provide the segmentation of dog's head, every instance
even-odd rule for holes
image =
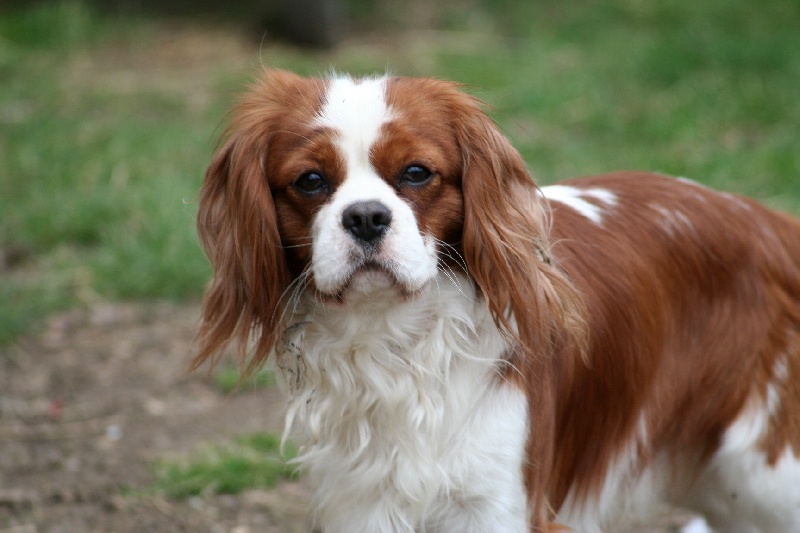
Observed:
[[[236,109],[224,143],[208,169],[201,193],[198,221],[199,234],[214,268],[214,277],[204,300],[199,365],[233,339],[244,347],[255,330],[257,343],[251,365],[266,359],[278,335],[286,326],[284,308],[293,293],[313,294],[319,305],[350,307],[368,302],[372,305],[400,305],[430,288],[442,269],[462,269],[474,281],[500,327],[525,351],[544,353],[562,333],[560,324],[578,324],[571,287],[550,260],[545,206],[520,157],[482,109],[478,101],[450,83],[435,80],[385,77],[356,80],[346,77],[307,79],[271,69],[250,89]]]

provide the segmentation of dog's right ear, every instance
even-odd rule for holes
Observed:
[[[289,125],[307,122],[316,115],[324,90],[324,82],[318,79],[304,78],[287,71],[266,69],[245,93],[233,111],[231,122],[223,138],[224,142],[207,169],[200,196],[197,224],[198,234],[213,268],[213,277],[205,294],[202,306],[202,322],[199,335],[199,350],[192,363],[194,369],[208,361],[214,362],[225,347],[232,343],[237,346],[242,369],[253,370],[263,363],[273,349],[276,339],[284,330],[283,316],[284,296],[293,279],[281,238],[271,186],[275,176],[268,175],[269,161],[289,148],[276,145],[277,134]]]
[[[265,171],[266,138],[258,138],[251,132],[235,130],[215,156],[207,170],[201,191],[197,222],[198,234],[213,268],[213,277],[206,291],[202,306],[202,322],[199,335],[199,350],[192,363],[193,370],[207,361],[215,362],[221,350],[232,342],[237,345],[242,368],[254,369],[269,355],[281,326],[282,311],[279,301],[291,282],[289,270],[279,234],[275,207]],[[251,336],[256,341],[250,362],[246,364]]]

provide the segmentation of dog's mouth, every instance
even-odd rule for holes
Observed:
[[[408,299],[421,289],[410,287],[400,279],[391,265],[386,265],[373,260],[367,260],[353,267],[338,288],[334,292],[321,294],[323,301],[342,304],[352,300],[365,300],[374,301],[387,298],[392,299]]]

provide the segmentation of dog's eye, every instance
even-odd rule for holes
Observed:
[[[419,165],[411,165],[404,170],[401,177],[401,182],[412,185],[422,185],[428,182],[431,178],[433,174],[429,169]]]
[[[294,183],[295,187],[304,193],[309,194],[315,194],[327,190],[328,184],[326,180],[322,174],[318,172],[313,171],[302,174]]]

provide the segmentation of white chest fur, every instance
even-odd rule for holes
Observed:
[[[285,432],[302,446],[298,460],[316,488],[314,504],[319,524],[326,533],[437,532],[526,532],[527,513],[522,471],[528,428],[525,394],[502,381],[498,373],[506,345],[467,279],[440,278],[421,294],[405,303],[372,301],[344,308],[331,308],[308,302],[308,310],[291,330],[277,361],[290,394]]]

